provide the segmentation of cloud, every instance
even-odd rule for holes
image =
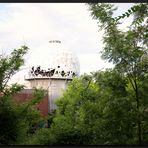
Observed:
[[[49,45],[48,41],[55,39],[61,40],[65,47],[63,48],[68,48],[72,50],[76,53],[79,58],[81,69],[81,73],[85,72],[89,72],[95,70],[108,66],[111,66],[100,59],[99,51],[102,50],[103,44],[102,39],[103,31],[98,32],[99,29],[97,25],[97,21],[92,19],[88,10],[88,7],[83,3],[22,3],[10,3],[8,4],[0,4],[0,37],[1,35],[0,42],[0,48],[9,53],[13,48],[17,48],[25,43],[30,49],[29,53],[25,57],[26,65],[31,63],[35,60],[39,59],[40,55],[47,57],[47,54],[52,54],[52,50]],[[127,9],[131,4],[121,5],[119,4],[121,10],[115,15],[121,14],[123,9]]]
[[[104,61],[100,58],[100,54],[98,53],[89,53],[87,54],[82,54],[78,55],[80,63],[81,63],[80,68],[81,68],[80,72],[81,74],[86,73],[94,72],[98,70],[105,70],[107,68],[112,68],[113,66],[113,64],[112,63],[108,63]]]
[[[96,42],[100,43],[101,39],[97,33],[98,28],[96,23],[91,18],[86,10],[86,6],[83,4],[52,4],[54,3],[48,4],[27,4],[9,4],[9,12],[12,12],[12,15],[7,23],[1,23],[0,33],[3,33],[4,39],[0,40],[7,45],[6,42],[11,46],[9,48],[14,47],[18,44],[23,43],[24,39],[27,44],[32,47],[32,45],[37,47],[42,45],[49,40],[54,38],[58,38],[71,48],[75,48],[73,49],[80,52],[86,51],[84,52],[91,52],[88,48],[89,46],[93,46],[93,43]],[[14,40],[11,39],[16,39]]]

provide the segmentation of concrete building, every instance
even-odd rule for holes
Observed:
[[[46,90],[47,90],[48,94],[44,99],[39,106],[39,109],[42,110],[44,115],[47,115],[47,109],[49,113],[56,109],[55,100],[62,95],[64,91],[67,87],[69,82],[72,81],[73,77],[78,76],[80,71],[80,67],[78,59],[74,53],[69,49],[63,48],[61,41],[57,40],[51,40],[53,41],[49,41],[51,50],[54,50],[54,52],[51,60],[51,54],[48,58],[49,53],[48,52],[46,57],[42,56],[42,54],[38,55],[39,59],[38,59],[33,63],[31,63],[28,73],[25,76],[25,80],[29,82],[27,87],[28,91],[26,91],[26,93],[31,92],[32,88],[36,87],[37,88],[42,88]],[[19,94],[25,96],[25,90]],[[45,51],[43,50],[42,49],[41,53]],[[24,98],[25,101],[25,97],[21,97]],[[18,94],[17,97],[18,99]]]

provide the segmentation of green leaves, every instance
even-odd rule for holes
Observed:
[[[7,86],[7,83],[12,76],[13,75],[17,72],[22,65],[24,61],[23,57],[26,53],[28,51],[28,47],[24,46],[22,46],[22,47],[18,49],[14,49],[10,55],[8,56],[2,55],[0,58],[0,93],[2,94],[0,97],[0,144],[13,144],[18,142],[19,137],[24,136],[26,135],[27,127],[27,125],[23,123],[24,119],[22,120],[20,120],[19,112],[19,108],[16,104],[15,100],[13,97],[14,94],[19,92],[20,91],[25,87],[23,86],[18,84],[14,84],[10,86]]]
[[[43,121],[39,111],[35,108],[35,105],[41,101],[45,94],[45,91],[41,89],[40,90],[36,89],[34,91],[34,98],[30,101],[23,104],[17,104],[15,100],[14,95],[24,89],[23,85],[16,84],[16,83],[9,86],[7,84],[9,80],[20,68],[24,63],[23,55],[24,56],[27,52],[29,47],[23,46],[22,47],[18,49],[14,49],[9,56],[4,56],[3,54],[0,58],[0,110],[0,144],[8,145],[21,144],[29,137],[27,136],[33,133],[35,129],[32,129],[41,121]]]
[[[58,107],[55,115],[52,121],[49,131],[54,138],[54,142],[50,141],[50,138],[44,142],[48,141],[48,144],[80,144],[84,145],[99,144],[122,144],[126,142],[128,144],[134,141],[130,142],[134,135],[132,135],[134,130],[132,125],[133,121],[132,117],[134,111],[131,105],[131,103],[127,95],[126,86],[126,79],[116,71],[109,70],[105,72],[97,72],[90,76],[84,75],[79,78],[75,78],[70,84],[63,97],[59,98],[57,102]]]
[[[22,47],[18,49],[14,49],[10,55],[11,56],[6,56],[2,55],[0,58],[0,85],[1,83],[0,87],[0,91],[3,91],[7,85],[7,84],[9,80],[19,69],[24,63],[24,61],[23,57],[27,52],[29,48],[25,46],[22,46]]]
[[[117,102],[116,97],[123,97],[122,93],[124,92],[125,96],[124,97],[128,94],[127,84],[130,83],[133,91],[129,91],[128,100],[132,100],[131,106],[135,110],[133,113],[136,117],[134,121],[130,120],[137,125],[134,129],[137,129],[137,140],[131,138],[130,142],[137,142],[140,144],[145,141],[142,137],[142,133],[143,129],[142,128],[144,119],[141,118],[142,114],[141,113],[141,109],[146,107],[148,105],[142,103],[146,98],[145,94],[143,89],[144,85],[143,81],[146,81],[147,77],[147,69],[146,71],[147,63],[145,59],[143,63],[142,60],[145,54],[146,56],[148,51],[147,32],[147,27],[148,27],[146,22],[148,14],[148,4],[139,3],[141,4],[136,4],[132,7],[126,12],[116,18],[108,19],[105,15],[103,16],[98,15],[92,18],[98,19],[102,25],[101,27],[106,30],[103,38],[105,46],[102,53],[102,57],[115,65],[115,69],[116,73],[114,71],[113,79],[114,77],[114,82],[109,81],[112,76],[108,75],[107,79],[101,79],[101,81],[98,81],[100,86],[104,89],[111,93],[115,97],[113,97]],[[133,15],[133,20],[129,28],[126,32],[118,29],[119,24],[120,25],[119,21],[121,18],[125,18],[130,16]],[[103,4],[98,4],[102,7],[100,8],[96,6],[95,9],[90,4],[90,11],[94,16],[97,9],[99,14],[105,13],[109,15],[108,12],[109,12]],[[107,76],[107,71],[102,75]],[[116,80],[120,80],[118,84]],[[143,82],[143,86],[139,84]],[[135,134],[133,130],[131,134]],[[114,116],[118,119],[117,115]],[[107,143],[112,141],[108,140]],[[99,79],[102,77],[99,75]],[[107,96],[111,98],[113,96]],[[110,105],[114,107],[114,104]],[[113,113],[113,110],[110,111]],[[124,78],[124,80],[120,78]],[[106,99],[107,95],[105,98]],[[124,137],[123,138],[125,141]]]
[[[24,141],[24,144],[27,145],[49,145],[56,144],[55,141],[56,141],[54,135],[55,134],[51,134],[53,133],[48,129],[44,128],[45,129],[38,129],[35,134],[28,137],[27,141]]]
[[[143,3],[138,3],[140,4],[137,4],[133,6],[129,9],[128,8],[127,12],[123,13],[122,15],[115,18],[113,19],[117,22],[120,20],[130,16],[134,14],[135,15],[135,19],[137,17],[134,22],[136,24],[140,24],[144,21],[143,16],[146,15],[148,9],[148,5]],[[140,15],[143,15],[141,18]]]
[[[146,31],[147,25],[143,23],[146,17],[140,12],[147,12],[147,4],[137,4],[117,18],[113,18],[113,13],[116,9],[113,5],[105,3],[94,3],[89,5],[90,11],[93,18],[98,20],[99,27],[106,30],[103,39],[105,45],[102,53],[102,57],[110,62],[114,62],[115,68],[113,69],[109,69],[103,72],[101,71],[96,72],[91,75],[84,75],[79,78],[74,78],[72,82],[69,85],[63,96],[56,101],[57,109],[54,115],[50,121],[50,128],[47,133],[46,129],[41,132],[41,139],[37,136],[36,143],[40,143],[44,144],[43,140],[46,136],[45,144],[79,144],[83,145],[112,144],[141,144],[140,139],[143,143],[147,143],[146,133],[144,132],[147,126],[146,118],[147,120],[147,102],[145,98],[147,98],[147,75],[146,64],[147,46]],[[130,17],[132,15],[136,15],[128,31],[122,31],[118,29],[119,21],[122,18]],[[134,21],[139,22],[136,26]],[[48,139],[45,133],[49,134]],[[143,132],[139,133],[139,128]],[[141,10],[143,6],[145,10]],[[141,20],[137,19],[141,18]]]
[[[88,5],[90,6],[89,9],[91,12],[91,14],[94,19],[98,19],[99,17],[99,20],[98,20],[100,24],[100,28],[102,28],[106,27],[109,22],[111,25],[114,20],[115,19],[112,19],[113,10],[114,12],[117,8],[114,7],[114,5],[105,3],[98,4],[100,3],[95,4],[93,3]]]
[[[5,90],[3,91],[5,95],[10,96],[11,96],[19,92],[23,89],[24,89],[24,86],[22,85],[20,85],[16,83],[14,84],[13,84],[9,87],[5,88]]]

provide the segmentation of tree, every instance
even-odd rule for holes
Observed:
[[[114,69],[115,70],[107,70],[103,72],[100,72],[94,73],[94,77],[95,81],[98,86],[100,91],[99,96],[99,106],[101,107],[100,111],[101,117],[98,121],[98,123],[96,127],[96,133],[100,134],[101,135],[97,138],[100,139],[101,144],[135,144],[135,126],[134,128],[135,121],[135,117],[136,111],[133,105],[131,104],[133,103],[130,98],[127,87],[128,83],[125,76],[119,73],[118,72],[118,71]],[[94,144],[98,144],[96,140]]]
[[[89,129],[89,124],[84,124],[85,121],[80,121],[82,120],[83,112],[85,113],[82,109],[82,105],[86,110],[89,103],[91,99],[92,101],[95,96],[93,97],[92,97],[96,90],[94,89],[95,87],[91,81],[90,77],[85,76],[85,78],[75,79],[71,82],[63,97],[59,98],[58,102],[57,100],[57,105],[58,107],[56,111],[55,116],[49,129],[48,130],[44,129],[42,131],[36,132],[36,136],[34,135],[30,141],[34,142],[32,144],[47,144],[51,145],[74,144],[86,144],[90,143],[89,141],[89,137],[92,136]],[[40,137],[39,138],[38,133],[40,133]],[[45,138],[45,141],[41,140]],[[48,135],[50,136],[48,138],[47,134]],[[85,126],[85,127],[82,126],[86,125]]]
[[[51,145],[56,144],[57,140],[56,142],[54,135],[50,130],[51,129],[45,128],[40,128],[42,129],[37,129],[35,133],[29,136],[27,140],[23,142],[25,143],[22,144],[29,145]]]
[[[57,100],[57,109],[51,125],[49,129],[43,129],[36,132],[30,139],[29,144],[64,145],[70,144],[75,145],[83,145],[118,144],[135,144],[135,123],[135,119],[136,111],[134,107],[133,102],[130,98],[128,87],[128,82],[125,76],[120,74],[117,70],[108,70],[104,72],[99,71],[90,75],[84,75],[79,78],[75,78],[70,84],[68,88],[62,97]]]
[[[146,91],[141,91],[143,86],[139,84],[147,80],[147,75],[148,63],[147,61],[148,57],[148,53],[147,49],[148,45],[147,38],[147,29],[148,25],[144,22],[147,22],[148,5],[146,4],[137,4],[136,7],[140,8],[138,9],[132,13],[134,15],[134,19],[132,23],[129,28],[129,30],[125,32],[118,29],[118,27],[120,24],[119,19],[114,19],[113,17],[113,13],[116,9],[113,5],[109,4],[105,4],[101,3],[103,4],[90,4],[89,7],[92,15],[94,19],[97,19],[101,25],[100,24],[101,29],[105,29],[104,38],[103,38],[105,46],[102,53],[102,57],[110,62],[113,62],[115,65],[115,69],[127,76],[127,78],[128,78],[134,94],[135,102],[136,100],[137,116],[137,140],[140,145],[143,141],[142,134],[144,132],[142,128],[143,124],[146,120],[141,118],[145,107],[146,108],[147,108],[147,104],[142,104],[142,102],[144,102],[146,98],[141,97],[139,93],[143,94],[143,97],[145,92]],[[141,59],[145,56],[145,62]],[[138,22],[138,24],[136,23],[134,22]],[[139,20],[140,17],[140,22]]]
[[[34,135],[30,139],[29,144],[55,145],[59,144],[68,145],[66,144],[79,145],[121,144],[148,144],[147,132],[148,122],[147,123],[148,115],[147,88],[148,77],[147,72],[148,65],[147,46],[147,24],[145,24],[148,15],[142,15],[142,11],[147,13],[147,5],[143,3],[145,9],[141,11],[141,4],[136,4],[139,8],[130,14],[135,16],[133,21],[128,31],[121,31],[118,27],[120,24],[120,19],[113,18],[113,13],[116,9],[112,4],[100,4],[91,4],[89,5],[93,18],[98,20],[101,28],[105,31],[103,40],[105,45],[102,53],[102,57],[110,62],[114,62],[115,68],[104,71],[105,72],[100,71],[87,75],[80,76],[80,78],[74,78],[72,82],[69,85],[64,95],[57,100],[57,109],[53,117],[50,118],[50,128],[48,129],[37,130]],[[139,21],[139,16],[143,18]]]
[[[19,105],[15,102],[14,94],[20,91],[24,88],[24,86],[17,84],[13,84],[10,86],[8,86],[8,82],[13,75],[17,72],[24,63],[23,55],[24,56],[27,52],[29,47],[23,46],[22,47],[18,49],[14,49],[9,56],[4,56],[3,54],[0,58],[0,144],[21,144],[27,137],[32,131],[31,130],[32,125],[33,126],[34,122],[36,123],[40,120],[42,120],[40,116],[40,113],[36,110],[34,106],[38,102],[43,98],[44,92],[43,90],[36,90],[35,88],[34,95],[34,99],[33,99],[29,102]]]
[[[11,77],[13,75],[17,72],[24,63],[24,59],[22,57],[27,53],[28,49],[28,47],[26,46],[22,46],[22,47],[18,49],[14,49],[10,55],[11,56],[7,56],[1,55],[0,60],[0,77],[1,75],[0,80],[0,92],[5,94],[5,90],[7,86],[7,84]]]
[[[131,15],[135,15],[136,18],[134,22],[132,23],[136,23],[139,24],[143,22],[144,21],[143,18],[146,17],[147,17],[147,9],[148,5],[145,3],[141,3],[139,4],[140,3],[136,4],[126,11],[126,12],[119,16],[114,19],[117,21],[118,21],[125,18],[126,17],[130,17]]]
[[[93,136],[91,128],[92,123],[93,125],[93,121],[89,120],[89,118],[92,119],[96,117],[92,115],[94,111],[95,111],[93,106],[95,99],[97,89],[93,83],[91,77],[86,75],[87,76],[83,76],[82,75],[80,79],[73,79],[68,88],[62,97],[58,100],[57,105],[58,107],[56,116],[53,120],[53,123],[51,127],[52,130],[55,135],[58,144],[89,144],[92,142],[90,142]],[[86,116],[88,112],[89,112],[88,116],[84,117]],[[89,116],[88,120],[87,118]]]

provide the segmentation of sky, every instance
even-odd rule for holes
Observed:
[[[30,49],[29,53],[27,54],[25,62],[33,60],[34,53],[44,50],[42,54],[46,55],[49,50],[49,40],[60,40],[65,46],[67,48],[71,49],[77,56],[79,60],[80,64],[80,74],[87,73],[108,68],[113,67],[113,65],[101,59],[100,51],[102,50],[103,46],[102,35],[103,37],[103,31],[99,31],[99,28],[96,20],[93,20],[88,10],[88,6],[84,3],[1,3],[0,6],[0,54],[9,54],[14,48],[18,48],[23,44],[27,45]],[[120,8],[115,14],[115,16],[120,15],[128,9],[134,4],[130,3],[113,3]],[[121,25],[121,29],[126,29],[126,26],[129,25],[130,18],[125,20],[123,25]],[[18,73],[18,79],[22,79],[22,73],[20,76]],[[26,70],[23,67],[21,71]]]

